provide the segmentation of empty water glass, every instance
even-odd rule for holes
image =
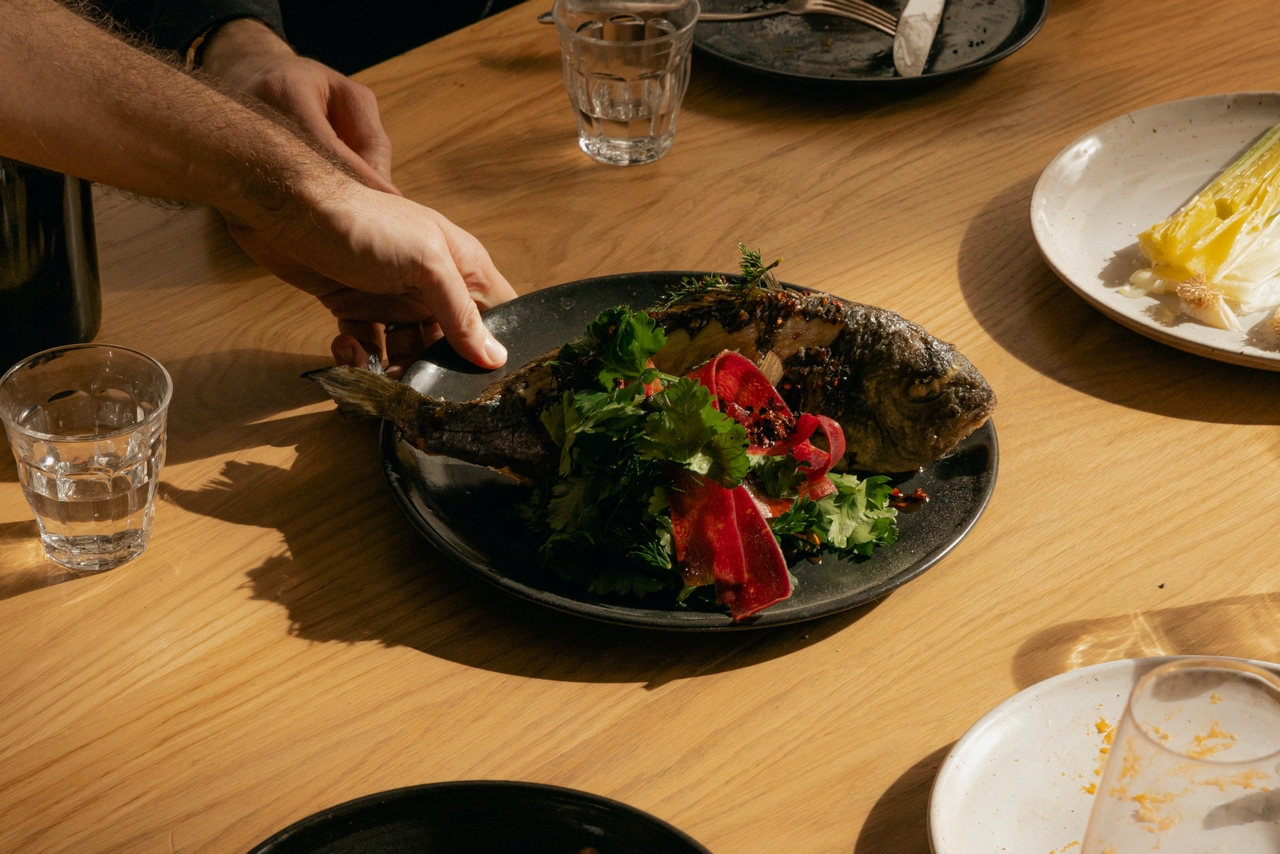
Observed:
[[[144,553],[152,525],[156,485],[164,462],[166,414],[172,391],[171,379],[162,365],[140,352],[105,344],[85,344],[46,350],[19,362],[0,378],[0,413],[17,465],[20,483],[38,524],[46,555],[58,564],[78,571],[109,570]]]
[[[698,0],[673,0],[669,2],[637,2],[633,0],[556,0],[552,11],[561,44],[564,85],[577,116],[580,148],[599,162],[616,165],[632,165],[654,161],[668,151],[673,142],[678,111],[688,85],[693,32],[699,12]]]
[[[1280,677],[1271,671],[1237,659],[1195,658],[1171,661],[1148,672],[1135,684],[1115,736],[1097,790],[1081,854],[1131,854],[1155,851],[1201,854],[1216,852],[1271,854],[1280,848]]]

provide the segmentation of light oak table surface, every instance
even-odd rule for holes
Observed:
[[[781,278],[901,312],[967,353],[998,392],[999,477],[991,503],[969,535],[935,567],[876,603],[807,623],[759,631],[690,635],[617,627],[555,613],[491,587],[433,549],[401,515],[381,471],[376,423],[345,421],[302,372],[327,364],[333,320],[317,302],[265,273],[238,250],[213,212],[166,209],[100,189],[95,198],[105,306],[99,339],[145,350],[168,366],[176,383],[153,541],[142,559],[98,577],[70,577],[45,561],[10,458],[0,462],[0,853],[240,852],[308,814],[365,794],[436,781],[495,779],[557,784],[621,800],[678,826],[718,854],[925,854],[928,790],[949,747],[987,710],[1039,680],[1102,660],[1198,652],[1280,660],[1280,375],[1199,358],[1153,342],[1106,318],[1057,280],[1036,250],[1028,207],[1039,172],[1069,142],[1099,124],[1144,106],[1203,94],[1280,88],[1279,26],[1271,0],[1053,0],[1045,28],[1023,49],[985,71],[906,95],[810,87],[757,78],[697,55],[673,150],[656,164],[624,169],[597,165],[578,150],[553,30],[533,20],[544,5],[531,2],[359,74],[376,91],[395,152],[393,176],[406,195],[438,209],[479,237],[521,293],[593,275],[662,269],[735,270],[737,241],[783,259]]]

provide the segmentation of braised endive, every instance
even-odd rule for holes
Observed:
[[[1183,312],[1205,323],[1223,329],[1240,330],[1239,314],[1248,314],[1280,303],[1280,235],[1272,230],[1280,200],[1280,124],[1276,125],[1176,213],[1139,234],[1139,247],[1151,266],[1135,272],[1130,279],[1131,293],[1177,293]]]

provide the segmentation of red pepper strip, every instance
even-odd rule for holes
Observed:
[[[843,431],[835,421],[825,416],[805,414],[799,415],[794,433],[777,446],[784,450],[775,452],[772,448],[770,453],[790,452],[798,461],[807,467],[805,484],[799,490],[801,494],[815,500],[835,492],[836,488],[826,475],[830,468],[843,457],[846,445]],[[824,450],[812,444],[810,439],[817,430],[822,430],[828,450]]]
[[[673,542],[684,585],[694,587],[716,583],[718,591],[721,578],[731,579],[738,578],[743,561],[742,546],[735,518],[732,491],[712,481],[695,476],[681,468],[668,492],[673,529]]]
[[[792,416],[790,409],[768,380],[750,360],[738,353],[725,350],[688,376],[698,380],[713,393],[713,405],[717,410],[725,411],[724,405],[731,403],[758,411],[768,409],[782,413],[789,421]],[[748,447],[748,453],[773,453],[769,448],[754,445]]]
[[[776,518],[786,513],[792,508],[794,500],[790,498],[776,498],[768,495],[755,488],[750,480],[744,480],[741,485],[750,495],[766,520]]]
[[[673,525],[673,540],[684,583],[689,586],[700,586],[714,581],[718,601],[728,605],[734,620],[742,619],[790,597],[791,582],[781,550],[749,493],[742,486],[731,490],[681,470],[668,494]]]
[[[743,558],[743,572],[736,585],[717,580],[717,595],[720,601],[727,603],[734,620],[740,620],[790,597],[792,591],[791,580],[780,546],[750,495],[743,487],[732,489]]]
[[[799,492],[815,500],[837,491],[825,473],[844,456],[846,444],[843,432],[835,421],[827,417],[803,413],[797,419],[792,433],[769,447],[750,446],[747,453],[763,453],[769,455],[791,454],[798,462],[807,466],[806,482]],[[767,379],[749,359],[733,351],[724,351],[689,376],[697,379],[710,389],[715,397],[714,405],[720,408],[721,401],[757,411],[767,408],[784,414],[789,420],[792,416],[791,410]],[[817,429],[822,430],[828,450],[822,450],[808,441]]]
[[[713,406],[723,411],[722,404],[732,404],[758,412],[766,409],[780,413],[788,420],[794,419],[793,413],[765,376],[749,359],[734,351],[724,351],[689,376],[699,381],[714,394]],[[791,453],[800,461],[823,474],[844,455],[845,443],[843,432],[835,421],[825,416],[800,414],[790,435],[767,447],[751,446],[747,452],[774,455]],[[807,441],[819,427],[823,431],[829,450],[824,452]]]

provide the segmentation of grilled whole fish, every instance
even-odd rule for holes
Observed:
[[[917,469],[946,454],[988,418],[995,406],[995,395],[977,370],[959,351],[892,311],[845,301],[833,296],[782,287],[759,288],[748,295],[720,288],[685,298],[670,307],[647,312],[667,334],[667,343],[654,358],[655,366],[669,374],[684,375],[725,349],[736,351],[758,363],[793,410],[830,416],[842,426],[847,441],[846,468],[887,473]],[[535,479],[550,472],[560,454],[538,418],[547,394],[553,389],[549,362],[559,351],[552,350],[494,383],[479,398],[461,403],[427,397],[407,385],[367,370],[332,366],[303,375],[320,383],[345,414],[389,419],[407,440],[425,453],[445,455],[505,472],[520,479]]]

